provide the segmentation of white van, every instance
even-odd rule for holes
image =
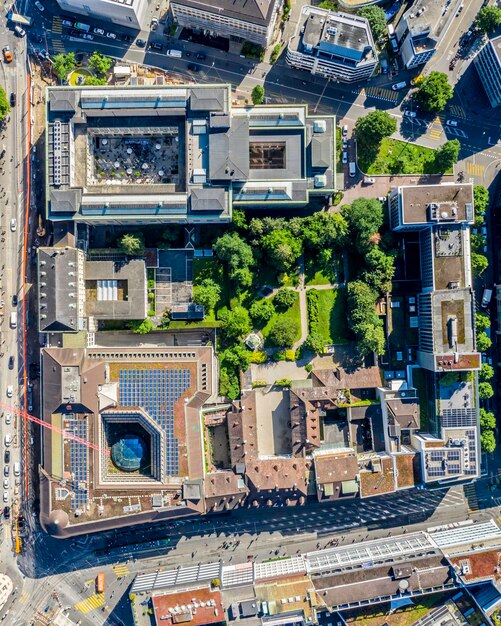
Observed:
[[[180,58],[182,57],[182,53],[180,50],[170,49],[166,51],[166,55],[171,57]]]
[[[17,311],[16,313],[15,311],[10,314],[10,327],[13,329],[17,328]]]
[[[11,445],[12,441],[12,435],[9,433],[7,433],[4,438],[4,443],[6,447],[9,447]]]
[[[21,463],[17,462],[15,464],[14,462],[13,470],[14,476],[20,476],[20,464]]]
[[[403,81],[392,85],[392,90],[397,91],[405,88],[407,85],[406,81]]]
[[[349,163],[349,176],[351,177],[355,177],[356,173],[356,165],[353,161]]]

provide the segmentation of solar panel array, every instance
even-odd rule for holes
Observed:
[[[457,409],[444,409],[442,415],[441,423],[443,428],[454,428],[475,427],[477,422],[477,413],[475,408],[463,408]]]
[[[191,377],[190,370],[184,369],[121,369],[119,375],[119,397],[120,405],[124,407],[143,407],[165,433],[166,455],[166,461],[165,465],[167,474],[173,476],[178,475],[179,461],[178,441],[174,436],[174,404],[179,398],[191,385]]]
[[[70,450],[70,471],[74,476],[74,480],[72,488],[73,495],[71,499],[71,506],[73,509],[80,508],[86,505],[88,500],[88,488],[80,488],[80,484],[83,480],[87,485],[88,477],[88,451],[86,445],[72,439],[69,440]],[[83,440],[87,440],[87,424],[86,420],[68,419],[64,421],[66,431],[78,437]]]
[[[469,460],[468,467],[466,468],[464,473],[468,475],[473,475],[478,473],[477,461],[476,444],[476,430],[466,430],[466,434],[468,442],[468,458]]]

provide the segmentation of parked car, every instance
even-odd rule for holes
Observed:
[[[11,453],[10,450],[5,450],[4,455],[4,461],[6,464],[10,463],[10,457]]]
[[[392,90],[397,91],[398,91],[405,88],[407,85],[406,81],[402,81],[392,85]]]
[[[404,112],[404,116],[411,118],[415,118],[417,115],[417,113],[415,111],[407,110],[405,111]]]
[[[17,36],[21,38],[25,37],[26,35],[26,33],[24,29],[17,25],[14,27],[14,31]]]
[[[153,17],[151,21],[151,25],[150,27],[151,31],[156,31],[158,27],[159,23],[159,22],[158,18],[154,17]]]
[[[159,43],[155,42],[153,42],[149,44],[149,48],[160,52],[163,51],[163,45]]]
[[[13,396],[13,387],[14,386],[10,385],[7,387],[6,394],[8,398],[12,398]]]
[[[15,369],[14,368],[14,357],[12,356],[10,356],[8,362],[8,368],[11,370]]]
[[[5,46],[3,49],[3,53],[4,61],[7,63],[9,63],[13,61],[13,57],[9,46]]]
[[[46,9],[45,8],[39,0],[36,0],[34,4],[35,4],[36,8],[41,12],[42,12]]]
[[[83,39],[92,41],[95,38],[93,34],[85,33],[80,36],[83,38]]]
[[[12,414],[11,413],[7,411],[5,414],[5,421],[6,425],[10,425],[11,423],[12,418]]]
[[[342,162],[343,164],[347,164],[348,162],[348,155],[347,151],[344,151],[342,154]]]
[[[3,494],[3,501],[4,503],[8,503],[9,501],[9,493],[8,491],[4,491]]]
[[[15,307],[17,306],[18,302],[18,298],[16,294],[15,293],[12,297],[12,306]]]
[[[10,102],[11,106],[16,106],[17,101],[17,97],[15,92],[12,92],[10,95]]]
[[[3,511],[5,519],[9,519],[10,517],[10,508],[9,506],[5,506]]]
[[[206,59],[207,58],[205,53],[201,52],[198,52],[196,55],[196,59],[202,61]]]
[[[105,33],[104,29],[98,27],[94,27],[96,28],[93,28],[93,33],[104,36],[105,34]]]
[[[385,196],[381,196],[377,198],[381,203],[385,203],[387,201],[387,197]]]
[[[455,120],[446,120],[446,125],[454,127],[456,127],[458,126],[458,122]]]
[[[117,36],[115,33],[111,32],[106,32],[106,37],[114,40],[118,37]]]
[[[10,229],[13,233],[14,232],[17,230],[17,220],[16,218],[12,218],[10,222]]]
[[[376,182],[375,178],[365,176],[363,180],[363,183],[369,185],[373,184]]]
[[[63,26],[71,28],[73,27],[73,22],[67,19],[62,19],[62,22],[61,22]]]
[[[344,125],[342,129],[342,135],[343,137],[347,137],[348,133],[348,126],[346,125]]]
[[[133,37],[130,37],[132,36],[126,34],[122,34],[121,36],[121,40],[127,43],[131,43],[133,41]]]
[[[10,483],[9,478],[5,477],[3,480],[3,488],[7,490],[9,489],[10,485]]]
[[[348,147],[348,141],[347,139],[343,139],[342,146],[343,144],[343,148],[345,151]]]

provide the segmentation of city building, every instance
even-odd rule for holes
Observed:
[[[238,42],[249,41],[267,47],[272,43],[277,23],[277,17],[281,4],[281,0],[174,0],[170,5],[173,18],[180,26],[198,31],[210,36],[219,36]]]
[[[378,60],[370,26],[366,18],[344,13],[337,13],[311,6],[305,6],[301,14],[295,34],[289,39],[285,61],[291,66],[334,81],[349,83],[369,79],[374,73]]]
[[[86,16],[92,19],[98,19],[122,26],[138,29],[139,30],[147,26],[145,22],[149,4],[147,0],[57,0],[62,10],[70,14],[76,14]]]
[[[459,8],[462,4],[462,0],[453,0],[445,3],[440,0],[415,0],[410,7],[402,16],[395,28],[395,33],[400,49],[400,53],[404,64],[407,69],[411,69],[428,62],[435,53],[440,42],[453,22]]]
[[[163,626],[168,619],[170,624],[186,624],[190,626],[215,626],[225,624],[224,611],[220,592],[206,587],[201,587],[184,591],[165,594],[153,595],[152,600],[153,612],[156,626]]]
[[[335,118],[331,116],[310,116],[306,105],[247,107],[232,108],[230,85],[101,88],[63,87],[47,88],[47,218],[54,222],[73,220],[79,223],[95,225],[108,224],[225,223],[231,221],[232,206],[261,208],[280,207],[300,208],[306,206],[316,196],[325,202],[335,189]]]
[[[94,329],[98,320],[144,320],[148,313],[146,267],[144,259],[128,259],[124,256],[121,260],[86,260],[84,252],[78,249],[67,247],[40,247],[37,252],[38,258],[38,296],[39,332],[62,333],[75,332]]]
[[[167,348],[44,348],[41,357],[41,416],[48,427],[43,430],[41,474],[41,522],[46,531],[58,537],[65,537],[119,526],[205,512],[204,493],[204,455],[201,408],[217,391],[213,347],[176,347]]]
[[[490,103],[493,108],[501,105],[501,36],[489,40],[474,58],[474,63],[483,86]]]

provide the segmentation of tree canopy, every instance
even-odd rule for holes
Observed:
[[[110,68],[113,62],[112,59],[103,55],[99,52],[95,50],[90,57],[88,63],[88,67],[99,76],[105,75]]]
[[[126,233],[119,239],[119,248],[123,253],[128,255],[133,256],[141,255],[144,251],[144,242],[143,237],[141,233],[135,234],[130,233]]]
[[[380,294],[383,294],[391,291],[391,284],[395,273],[394,258],[394,254],[387,254],[378,246],[373,246],[367,253],[365,257],[368,267],[363,276],[365,281],[375,290]]]
[[[304,245],[308,247],[324,249],[341,243],[346,236],[348,231],[348,225],[345,219],[341,213],[316,212],[312,215],[307,217],[302,220],[302,236]]]
[[[230,339],[238,339],[250,333],[252,327],[247,309],[242,306],[237,306],[233,309],[224,311],[221,315],[222,327],[226,335]]]
[[[354,134],[360,146],[373,149],[378,147],[382,140],[396,131],[397,125],[395,118],[385,111],[377,110],[357,119],[354,129]]]
[[[492,429],[492,430],[496,428],[496,419],[494,413],[486,411],[484,408],[480,408],[480,426],[482,430],[487,429]]]
[[[309,350],[316,353],[322,353],[325,345],[325,341],[321,334],[317,332],[311,332],[307,337],[304,343],[304,347]]]
[[[107,81],[105,77],[99,78],[101,77],[93,76],[87,76],[85,79],[85,85],[93,86],[106,85]]]
[[[440,72],[434,71],[427,75],[420,84],[416,94],[416,98],[424,110],[431,112],[441,112],[445,107],[447,103],[453,96],[453,87],[449,84],[447,74]]]
[[[301,241],[293,236],[287,229],[279,229],[271,232],[263,238],[261,246],[269,262],[280,271],[287,271],[293,266],[302,252],[302,248]]]
[[[131,327],[134,333],[139,334],[146,334],[153,330],[153,323],[149,317],[141,321],[131,323]]]
[[[488,259],[485,255],[472,252],[471,255],[471,262],[473,273],[477,276],[481,275],[487,268],[489,264]]]
[[[252,90],[251,94],[251,98],[254,105],[257,105],[263,103],[265,96],[265,91],[262,85],[256,85],[255,86]]]
[[[212,278],[205,278],[199,284],[194,286],[193,291],[193,301],[203,306],[208,310],[213,310],[219,301],[221,293],[221,287]]]
[[[357,338],[357,342],[359,351],[363,356],[374,352],[379,355],[383,354],[385,349],[385,338],[382,323],[376,312],[375,305],[376,295],[369,285],[361,281],[354,281],[348,284],[348,305],[350,325]]]
[[[52,60],[53,60],[52,69],[58,78],[61,82],[65,80],[70,72],[72,72],[76,67],[76,61],[75,54],[72,52],[64,54],[61,53],[54,56]]]
[[[437,149],[435,155],[435,161],[438,172],[444,173],[452,168],[452,167],[458,160],[461,145],[458,139],[452,139],[454,140],[449,140]]]
[[[249,311],[252,319],[255,323],[259,325],[263,325],[270,320],[273,316],[275,312],[275,308],[271,299],[266,299],[261,301],[255,301],[251,306]]]
[[[491,430],[486,430],[480,433],[480,438],[482,451],[486,453],[493,453],[496,447],[496,442],[494,432]]]
[[[491,326],[491,324],[490,319],[488,315],[481,312],[477,312],[475,317],[475,321],[476,327],[477,332],[481,332],[484,331]]]
[[[476,17],[476,24],[479,29],[483,32],[487,34],[492,32],[497,29],[497,27],[501,25],[501,8],[494,6],[485,6],[481,8]]]
[[[4,88],[0,85],[0,121],[4,119],[8,114],[11,110],[11,108],[6,95]]]
[[[221,260],[227,263],[229,272],[229,276],[239,287],[244,288],[252,285],[252,274],[248,268],[254,264],[254,260],[252,248],[242,239],[238,233],[233,232],[231,233],[226,233],[217,239],[213,246],[216,256]]]
[[[269,340],[278,347],[288,348],[292,347],[299,332],[299,328],[298,324],[295,320],[287,319],[283,317],[279,317],[273,325],[269,334]]]
[[[296,298],[295,292],[290,289],[284,288],[280,288],[276,294],[273,299],[274,305],[283,310],[290,308],[295,302]]]
[[[381,227],[383,222],[383,211],[381,203],[376,199],[358,198],[350,205],[345,205],[341,211],[348,225],[348,229],[352,240],[360,253],[365,254],[371,246],[371,240]]]
[[[481,332],[477,334],[476,346],[478,351],[480,352],[484,352],[490,348],[492,344],[491,340],[485,332]]]
[[[489,203],[489,193],[487,188],[481,185],[474,185],[474,200],[475,208],[476,212],[481,212],[485,211]]]
[[[494,368],[490,365],[487,363],[483,363],[481,367],[481,369],[479,373],[479,378],[482,382],[486,382],[493,378],[494,376]]]
[[[493,397],[494,393],[494,391],[490,383],[486,382],[481,382],[478,386],[478,391],[480,400],[481,399],[489,399]]]
[[[378,6],[368,6],[362,8],[358,11],[358,15],[362,16],[368,20],[375,40],[381,38],[386,32],[386,19],[384,9]]]

